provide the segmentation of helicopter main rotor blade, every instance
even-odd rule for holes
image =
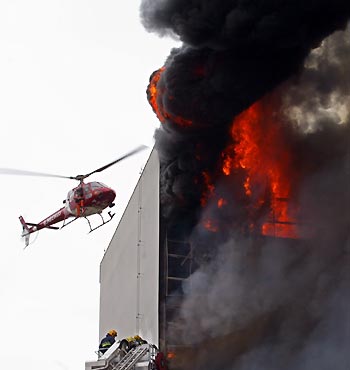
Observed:
[[[59,175],[45,173],[29,171],[16,169],[6,168],[0,168],[0,174],[11,175],[33,176],[46,177],[65,178],[70,179],[70,177]]]
[[[119,162],[128,157],[133,155],[146,148],[148,146],[142,145],[138,147],[127,153],[110,163],[89,173],[85,175],[70,176],[66,176],[53,174],[38,172],[23,170],[8,168],[0,168],[0,174],[11,175],[33,176],[46,177],[61,178],[78,180],[80,182],[92,174],[102,171]]]
[[[99,172],[101,172],[113,165],[127,158],[128,157],[133,155],[147,148],[147,146],[143,145],[142,145],[138,147],[120,157],[112,162],[89,173],[83,176],[84,178],[84,179],[93,174]]]

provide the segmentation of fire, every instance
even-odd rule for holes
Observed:
[[[254,207],[258,209],[265,204],[269,204],[269,220],[265,221],[261,227],[261,233],[265,235],[272,235],[282,237],[296,237],[295,221],[289,206],[288,200],[291,195],[291,179],[294,175],[292,168],[292,156],[285,139],[283,128],[274,115],[273,107],[265,104],[260,101],[253,105],[234,119],[231,132],[234,143],[224,150],[222,171],[227,176],[234,172],[243,172],[243,185],[245,194],[254,203]]]
[[[170,350],[167,354],[166,358],[169,360],[174,359],[176,356],[175,352],[170,352]]]
[[[204,171],[205,172],[202,172],[203,179],[206,191],[202,193],[201,202],[202,207],[206,206],[209,198],[211,198],[213,195],[215,190],[215,186],[212,184],[211,179],[209,173]]]
[[[217,201],[218,208],[221,208],[227,204],[227,201],[223,198],[219,198],[218,203]]]
[[[162,97],[167,93],[165,87],[159,87],[159,82],[163,73],[166,69],[164,66],[156,71],[151,75],[150,82],[147,89],[147,94],[149,102],[157,116],[160,121],[164,124],[168,120],[178,125],[183,127],[187,127],[192,125],[192,121],[182,117],[174,115],[166,111],[164,106]],[[168,96],[169,101],[175,98]]]
[[[229,176],[231,172],[231,168],[233,167],[233,153],[230,153],[234,150],[234,146],[232,145],[227,148],[226,148],[225,152],[222,153],[223,161],[222,169],[223,173],[227,176]]]
[[[202,223],[205,229],[211,232],[216,232],[218,231],[218,227],[215,223],[214,220],[208,219],[207,219],[202,222],[204,223]]]
[[[163,93],[157,86],[160,79],[161,75],[165,70],[165,67],[163,67],[153,73],[150,80],[150,83],[147,90],[148,98],[149,102],[157,116],[159,120],[163,123],[165,122],[165,116],[163,115],[162,108],[158,107],[157,100],[157,98],[158,94],[162,94]]]
[[[289,200],[292,194],[293,182],[296,176],[296,172],[293,168],[292,152],[289,147],[284,127],[278,120],[273,104],[267,103],[267,99],[262,99],[237,116],[233,121],[231,131],[232,141],[221,154],[222,172],[228,179],[234,181],[235,198],[239,203],[243,195],[243,206],[247,209],[246,224],[250,231],[258,231],[265,235],[271,235],[279,237],[297,237],[295,218],[295,210],[291,209]],[[192,121],[168,112],[165,107],[167,101],[170,105],[174,97],[169,96],[162,75],[167,68],[163,67],[152,74],[147,91],[149,102],[160,121],[164,124],[175,124],[182,127],[188,127],[192,125]],[[204,188],[200,201],[202,207],[207,206],[209,199],[215,200],[218,209],[224,213],[223,206],[227,209],[227,202],[213,184],[217,181],[217,173],[202,171],[202,181],[198,177],[197,181],[202,183]],[[205,228],[211,231],[217,231],[217,227],[210,219],[204,222]],[[196,73],[204,73],[203,69],[197,68]],[[196,159],[201,160],[198,154]]]

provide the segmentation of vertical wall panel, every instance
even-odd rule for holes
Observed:
[[[158,297],[159,275],[159,162],[157,152],[153,150],[137,185],[100,265],[100,321],[99,330],[101,339],[110,328],[115,328],[118,332],[119,339],[138,334],[154,344],[158,344]]]

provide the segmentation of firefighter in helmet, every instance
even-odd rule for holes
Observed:
[[[133,341],[137,343],[137,345],[147,344],[148,342],[142,338],[138,335],[136,335],[133,337]]]
[[[128,352],[132,349],[138,346],[143,344],[147,344],[147,341],[143,339],[138,335],[136,335],[132,337],[128,337],[122,340],[121,340],[119,348],[123,351],[121,352],[125,354]]]
[[[101,340],[99,347],[99,351],[103,354],[114,344],[116,340],[115,339],[117,336],[117,331],[113,329],[109,331],[108,332],[105,337]]]

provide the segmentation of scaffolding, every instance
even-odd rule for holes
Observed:
[[[189,278],[196,269],[196,264],[193,257],[193,245],[187,239],[176,239],[168,236],[167,230],[163,242],[163,253],[161,258],[163,258],[162,273],[163,277],[160,292],[160,310],[159,314],[160,320],[160,347],[163,352],[169,354],[178,344],[176,340],[176,326],[178,323],[178,315],[182,299],[185,293],[188,294],[191,289],[191,282]],[[173,320],[177,316],[177,324]]]

